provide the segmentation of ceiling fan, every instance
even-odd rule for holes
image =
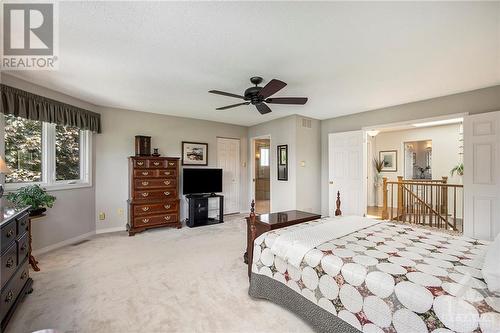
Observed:
[[[226,106],[215,109],[218,110],[224,110],[244,105],[248,105],[250,104],[255,105],[258,111],[262,114],[266,114],[272,112],[272,111],[266,103],[273,104],[291,104],[302,105],[307,102],[308,98],[304,97],[286,97],[268,98],[285,87],[286,83],[276,79],[273,79],[263,87],[257,86],[264,80],[260,77],[253,77],[249,80],[256,86],[246,89],[243,96],[226,92],[215,90],[210,90],[209,93],[210,93],[237,98],[245,100],[246,102]]]

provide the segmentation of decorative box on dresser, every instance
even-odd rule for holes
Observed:
[[[29,275],[29,266],[28,262],[29,244],[28,230],[29,226],[29,206],[22,208],[16,207],[11,203],[4,199],[0,199],[0,257],[1,267],[0,271],[1,281],[0,304],[1,331],[3,332],[17,307],[23,299],[25,295],[32,291],[32,280]]]
[[[178,187],[179,183],[179,158],[169,157],[139,156],[134,156],[129,158],[129,170],[130,178],[128,207],[129,209],[129,219],[127,227],[130,236],[150,228],[167,227],[174,227],[181,228],[179,209]]]

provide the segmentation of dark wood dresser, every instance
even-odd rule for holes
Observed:
[[[28,230],[29,226],[29,207],[17,208],[11,203],[4,199],[0,199],[0,257],[1,267],[0,271],[1,281],[0,311],[1,325],[1,331],[4,331],[15,310],[26,294],[32,292],[32,280],[29,276],[29,266],[28,262],[29,244]]]
[[[130,236],[150,228],[167,227],[167,226],[181,228],[179,209],[179,198],[178,194],[179,176],[179,158],[167,157],[140,157],[136,156],[129,158],[129,169],[130,179],[128,207],[129,211],[129,219],[127,227]]]

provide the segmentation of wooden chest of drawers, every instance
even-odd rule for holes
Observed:
[[[28,211],[29,207],[21,208],[17,208],[7,201],[1,198],[0,203],[0,279],[1,283],[0,298],[0,311],[1,327],[0,331],[4,331],[15,310],[26,294],[31,292],[32,280],[29,276],[28,256],[29,248],[28,230],[29,226],[29,215]]]
[[[181,226],[179,211],[179,196],[178,192],[179,176],[179,158],[165,157],[152,157],[154,156],[143,157],[136,156],[129,158],[129,175],[130,180],[129,191],[129,220],[127,226],[130,236],[150,228],[167,227],[167,226],[180,228]]]

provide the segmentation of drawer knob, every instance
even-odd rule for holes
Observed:
[[[142,220],[143,223],[148,223],[149,221],[149,219],[147,218],[145,218],[143,219]]]
[[[166,185],[170,185],[171,182],[168,180],[166,181],[164,181],[165,186]]]
[[[170,167],[171,166],[174,166],[174,162],[169,162]]]
[[[150,172],[142,172],[142,175],[147,176],[149,173]]]
[[[15,231],[11,229],[11,230],[8,231],[6,235],[7,238],[9,238],[13,236],[14,232]]]
[[[145,162],[139,161],[138,160],[137,165],[141,166],[145,164],[143,163]]]
[[[12,257],[11,257],[7,260],[6,265],[6,267],[9,268],[13,266],[14,265],[14,261]]]
[[[150,194],[147,192],[145,192],[141,194],[143,197],[146,197]]]
[[[170,209],[171,205],[165,205],[164,208],[166,209]]]
[[[144,207],[141,209],[145,212],[149,210],[150,209],[149,206],[148,207]]]
[[[169,220],[171,219],[171,216],[165,216],[164,219],[168,221]]]
[[[170,173],[171,172],[167,171],[163,173],[166,175],[170,175]]]
[[[5,299],[5,303],[9,303],[13,298],[13,296],[14,296],[12,291],[8,291],[10,292],[8,293],[6,298]]]
[[[152,163],[156,166],[157,166],[161,163],[157,162]]]
[[[143,180],[142,185],[145,186],[149,185],[149,182],[148,181],[144,181]]]
[[[164,193],[167,197],[168,195],[169,197],[170,193],[169,191],[165,191]]]

